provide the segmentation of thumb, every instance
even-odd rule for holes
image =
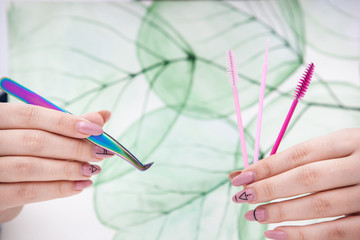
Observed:
[[[111,116],[111,112],[106,110],[100,110],[102,111],[87,113],[80,116],[90,121],[91,122],[96,124],[102,127],[103,127],[104,124],[109,120]]]

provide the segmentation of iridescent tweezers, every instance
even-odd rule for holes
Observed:
[[[35,93],[12,80],[8,78],[2,78],[0,81],[0,88],[9,94],[28,104],[36,105],[60,111],[67,113],[69,112],[59,107]],[[123,159],[131,164],[136,168],[142,171],[144,171],[151,167],[153,162],[144,165],[130,152],[123,146],[108,134],[104,132],[102,135],[96,136],[91,136],[86,139],[102,148],[110,151],[114,153]]]

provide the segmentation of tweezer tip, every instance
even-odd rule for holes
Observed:
[[[144,165],[140,168],[139,169],[139,170],[144,171],[148,170],[153,164],[155,162],[152,162]]]

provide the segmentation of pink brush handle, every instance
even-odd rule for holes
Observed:
[[[240,105],[239,104],[239,100],[238,96],[237,89],[236,85],[233,85],[233,94],[234,98],[235,106],[237,117],[238,128],[239,132],[241,145],[243,158],[245,168],[249,166],[246,148],[246,145],[244,131],[241,115]]]
[[[297,105],[298,101],[298,99],[294,99],[294,100],[289,111],[281,129],[274,145],[270,154],[271,155],[275,154],[276,153],[280,143],[286,130],[292,116]]]
[[[261,127],[263,108],[263,104],[265,92],[266,81],[267,69],[268,55],[269,41],[267,41],[267,43],[264,61],[263,67],[261,84],[260,89],[259,101],[258,112],[257,125],[255,141],[254,154],[254,163],[258,162],[259,154],[260,141],[261,131]]]

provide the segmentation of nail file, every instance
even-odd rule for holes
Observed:
[[[0,86],[4,91],[13,96],[26,103],[30,104],[44,107],[55,110],[60,111],[71,114],[71,113],[57,106],[34,92],[28,89],[14,81],[9,78],[2,78],[0,81]],[[150,168],[153,162],[144,165],[129,151],[112,137],[108,133],[103,132],[103,134],[96,136],[93,135],[87,138],[87,140],[100,147],[106,150],[114,153],[123,159],[131,164],[139,170],[144,171]],[[103,152],[106,153],[106,151]]]

